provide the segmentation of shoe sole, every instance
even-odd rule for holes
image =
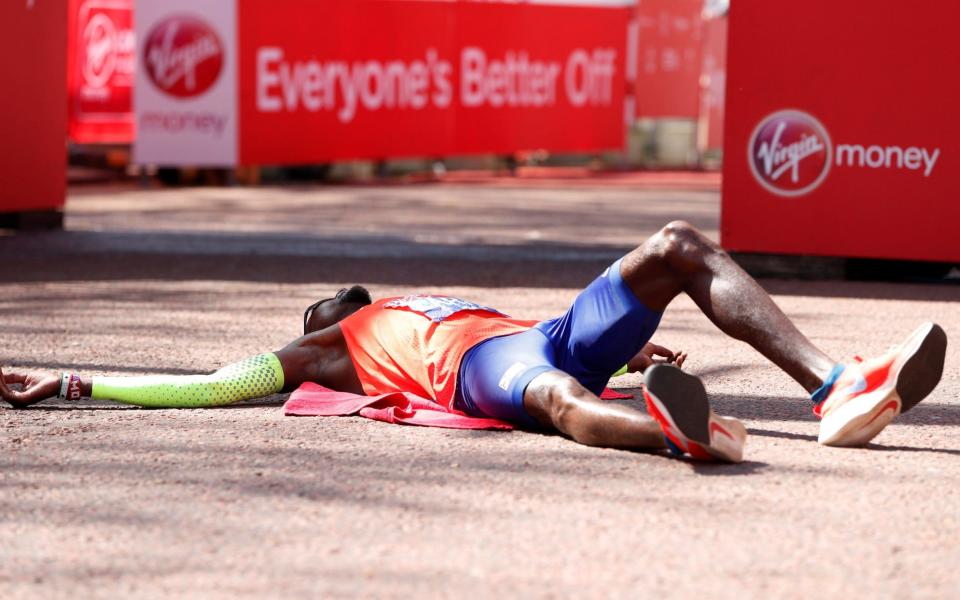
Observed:
[[[865,445],[875,437],[897,416],[911,409],[930,394],[939,382],[943,369],[947,340],[944,330],[934,323],[926,323],[913,332],[902,345],[901,355],[895,360],[891,375],[886,382],[877,389],[852,400],[829,414],[823,419],[818,440],[823,445],[848,447]]]
[[[646,370],[644,378],[644,396],[648,404],[648,411],[658,413],[676,430],[689,441],[687,450],[693,457],[704,459],[714,458],[731,462],[741,462],[746,430],[737,419],[721,417],[712,412],[704,386],[698,378],[670,365],[655,365]]]
[[[944,365],[947,340],[945,332],[938,324],[928,323],[920,327],[911,337],[918,336],[920,340],[916,350],[905,362],[900,372],[896,385],[896,391],[902,403],[901,413],[908,411],[930,394],[941,379]]]

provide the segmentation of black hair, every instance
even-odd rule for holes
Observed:
[[[344,288],[339,291],[335,297],[342,302],[358,304],[365,306],[372,304],[372,299],[368,290],[362,286],[358,285],[355,285],[348,289]]]
[[[303,315],[304,334],[307,334],[307,325],[310,317],[315,309],[320,305],[327,301],[336,299],[342,303],[359,304],[363,306],[370,305],[372,301],[371,295],[367,289],[359,285],[355,285],[350,288],[341,288],[334,297],[322,299],[308,306]]]

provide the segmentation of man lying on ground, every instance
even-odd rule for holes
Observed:
[[[941,378],[947,337],[939,325],[925,323],[901,344],[884,355],[862,362],[836,362],[816,347],[789,321],[764,290],[731,260],[726,253],[687,223],[674,221],[611,266],[578,295],[565,315],[539,323],[511,319],[495,310],[455,298],[431,296],[388,298],[372,302],[368,292],[359,285],[313,305],[304,313],[304,335],[277,352],[255,356],[202,376],[86,377],[13,371],[0,375],[0,394],[15,407],[24,407],[47,398],[75,399],[85,396],[151,407],[217,406],[294,389],[310,381],[338,391],[371,395],[400,391],[411,392],[468,415],[494,417],[525,427],[555,430],[582,444],[629,449],[670,448],[674,453],[739,462],[747,432],[738,420],[714,415],[700,380],[679,370],[686,356],[648,343],[670,301],[683,291],[726,334],[751,345],[809,392],[821,421],[819,441],[829,446],[865,445],[899,414],[913,407],[932,391]],[[644,393],[650,415],[597,399],[610,377],[627,363],[631,371],[644,371]]]

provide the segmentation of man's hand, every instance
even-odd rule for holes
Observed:
[[[49,373],[15,372],[5,373],[0,369],[0,396],[15,408],[22,408],[48,398],[54,397],[58,394],[61,380],[59,375]],[[10,387],[15,384],[20,384],[21,390],[15,390]]]
[[[639,353],[628,362],[628,372],[643,372],[650,366],[657,364],[674,364],[681,369],[687,357],[686,352],[674,352],[664,347],[651,343],[647,343]]]

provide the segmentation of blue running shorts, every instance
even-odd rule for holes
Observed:
[[[540,426],[524,409],[523,400],[525,389],[534,378],[547,371],[560,370],[572,376],[594,394],[599,395],[612,375],[640,351],[658,327],[662,314],[649,309],[639,301],[620,276],[621,258],[578,295],[566,313],[561,317],[541,322],[528,331],[485,340],[468,351],[461,362],[455,407],[470,415],[491,417],[530,427]]]

